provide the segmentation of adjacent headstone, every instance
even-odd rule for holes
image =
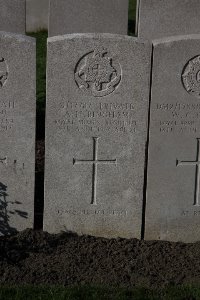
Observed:
[[[25,34],[26,13],[25,4],[25,0],[0,0],[0,31],[12,32],[13,33]]]
[[[146,38],[151,40],[170,36],[192,34],[196,34],[200,33],[200,20],[199,16],[200,6],[200,0],[138,0],[138,14],[139,16],[137,22],[137,35],[141,38]]]
[[[154,42],[151,110],[149,156],[147,193],[146,216],[146,239],[156,239],[175,241],[191,242],[200,240],[200,35],[192,35],[190,36],[176,37]]]
[[[46,158],[45,189],[44,229],[49,232],[72,231],[81,234],[88,234],[107,237],[141,237],[145,151],[145,144],[147,136],[147,122],[151,44],[130,37],[106,34],[100,35],[84,34],[50,38],[48,44],[47,95],[46,132]]]
[[[35,32],[41,30],[48,30],[48,14],[49,4],[49,0],[26,0],[26,31],[29,32]]]
[[[35,40],[32,38],[8,33],[0,32],[0,127],[0,137],[1,141],[0,146],[0,235],[10,234],[33,226],[34,202],[34,177],[35,155],[35,112],[36,108],[35,95],[35,84],[36,80],[35,75],[36,71],[35,46]]]
[[[49,36],[53,36],[66,34],[77,33],[108,33],[123,34],[127,34],[128,28],[128,0],[50,0],[49,17]]]

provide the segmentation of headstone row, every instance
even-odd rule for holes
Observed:
[[[74,33],[83,33],[87,32],[104,33],[127,34],[128,24],[128,1],[131,5],[133,0],[42,0],[26,0],[26,17],[27,31],[35,31],[40,29],[49,28],[49,36]],[[197,34],[200,33],[200,20],[199,16],[200,4],[200,0],[137,0],[136,25],[136,34],[139,38],[154,39],[177,35]],[[25,12],[24,5],[24,0],[1,0],[4,13],[6,7],[13,5],[9,11],[13,24],[12,26],[15,30],[15,21],[20,19],[22,31],[24,28],[23,21],[26,19],[21,14]],[[3,24],[8,22],[3,16]],[[19,6],[24,8],[19,13]],[[9,15],[3,13],[5,17]]]
[[[200,139],[199,135],[200,117],[199,111],[200,87],[200,35],[194,35],[169,38],[153,42],[153,54],[151,43],[134,38],[107,34],[78,34],[49,38],[48,43],[46,152],[44,229],[52,233],[66,230],[106,237],[140,237],[145,214],[145,238],[190,242],[199,240],[200,172]],[[0,234],[7,234],[33,226],[34,196],[35,101],[35,43],[34,39],[1,31],[0,36],[0,84],[1,102],[0,133],[2,142],[0,148],[0,166],[1,170],[0,191]],[[145,186],[144,182],[146,161],[145,149],[148,145],[148,155],[146,208],[144,202]],[[150,104],[150,127],[148,140],[148,126],[149,94],[151,95]]]
[[[108,237],[141,237],[141,229],[145,220],[141,218],[146,214],[145,225],[145,238],[188,242],[200,240],[199,220],[200,212],[200,139],[199,135],[200,125],[199,103],[200,95],[200,35],[168,38],[153,43],[153,57],[151,43],[134,38],[109,35],[78,34],[49,38],[48,43],[47,94],[46,146],[45,199],[44,229],[50,232],[58,232],[64,230],[74,231],[80,234],[90,234]],[[147,194],[145,198],[144,194],[145,144],[149,146],[148,161]],[[148,124],[149,95],[151,95],[149,140],[147,137]],[[151,69],[151,90],[149,87]],[[146,199],[146,211],[145,209],[144,198]]]
[[[200,115],[199,111],[200,87],[200,35],[178,36],[155,41],[152,43],[135,38],[108,34],[91,34],[73,34],[49,38],[48,43],[46,137],[45,205],[44,218],[44,229],[50,232],[73,231],[82,234],[110,237],[140,238],[142,226],[147,239],[155,239],[190,242],[200,240],[199,220],[200,212]],[[34,194],[35,102],[35,40],[24,36],[0,32],[0,91],[1,95],[0,128],[1,143],[0,152],[1,179],[0,184],[0,235],[7,234],[33,226]],[[147,164],[147,190],[145,190],[145,168]],[[140,0],[139,10],[147,2]],[[139,25],[142,19],[142,9],[138,18]],[[188,1],[183,1],[183,5],[188,5]]]
[[[36,31],[47,28],[47,23],[49,23],[48,27],[50,36],[81,32],[104,33],[127,34],[128,26],[128,8],[129,0],[0,0],[0,31],[25,34],[25,31]]]
[[[75,33],[104,33],[127,34],[128,26],[128,12],[129,0],[0,0],[0,31],[4,31],[24,34],[27,31],[34,31],[42,29],[49,29],[49,36],[52,36]],[[200,34],[200,20],[199,16],[200,4],[200,0],[137,0],[136,27],[136,34],[139,38],[143,38],[152,40],[169,36],[193,34]]]

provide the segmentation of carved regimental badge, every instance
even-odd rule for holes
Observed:
[[[121,67],[118,61],[111,58],[107,50],[103,48],[96,48],[95,50],[83,56],[79,61],[75,69],[75,80],[79,88],[85,92],[90,94],[96,97],[101,97],[106,96],[114,92],[119,85],[121,81],[122,77],[122,72]]]
[[[1,88],[5,85],[8,78],[8,68],[6,62],[4,58],[0,57],[0,88]]]
[[[185,67],[183,72],[182,77],[183,84],[187,92],[192,95],[198,98],[200,98],[200,56],[196,56],[196,57],[190,60]]]

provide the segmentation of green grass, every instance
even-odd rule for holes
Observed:
[[[39,31],[41,32],[31,33],[27,33],[27,35],[31,36],[35,38],[36,38],[36,58],[37,62],[36,87],[37,111],[36,131],[37,139],[43,139],[45,134],[45,117],[46,95],[46,63],[47,43],[47,39],[48,35],[47,31]]]
[[[28,35],[33,37],[36,38],[37,46],[36,54],[37,58],[37,109],[40,111],[44,111],[45,109],[46,89],[46,55],[47,39],[48,35],[47,31],[39,31],[41,32],[33,33],[28,33]]]
[[[129,0],[129,20],[134,21],[135,21],[136,17],[135,18],[136,14],[136,4],[137,0]]]
[[[181,287],[173,287],[163,290],[156,291],[154,290],[149,290],[142,288],[137,288],[130,290],[126,289],[114,288],[90,287],[70,287],[66,288],[62,287],[52,287],[54,286],[40,287],[27,286],[25,287],[0,287],[0,300],[113,300],[169,300],[200,300],[200,287],[189,286]]]

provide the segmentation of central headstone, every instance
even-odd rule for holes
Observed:
[[[88,35],[68,35],[61,37],[50,38],[48,42],[47,96],[46,143],[45,206],[44,217],[44,230],[55,232],[66,230],[84,234],[109,237],[141,237],[145,151],[145,144],[147,136],[147,125],[151,48],[151,44],[132,38],[106,34],[100,35],[86,34]]]
[[[8,33],[0,32],[0,127],[0,225],[0,235],[10,234],[28,228],[33,228],[34,206],[34,181],[35,159],[35,113],[36,107],[35,94],[36,72],[35,63],[36,65],[36,57],[35,40],[32,38]]]
[[[152,88],[149,155],[147,194],[146,217],[146,239],[157,239],[175,241],[192,242],[200,240],[200,35],[190,35],[192,36],[172,37],[167,39],[155,41],[153,55]]]
[[[26,11],[25,0],[0,0],[0,31],[10,32],[15,33],[21,34],[25,34],[26,22]]]
[[[128,28],[128,0],[50,0],[49,13],[49,36],[53,36],[66,34],[77,33],[108,33],[123,34],[127,34]]]

